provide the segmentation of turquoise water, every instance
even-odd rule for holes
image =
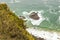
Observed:
[[[6,0],[0,0],[0,2],[6,2],[13,12],[14,11],[15,11],[16,15],[22,15],[22,12],[26,11],[29,12],[32,10],[37,11],[43,10],[45,12],[41,15],[43,15],[43,17],[50,19],[48,20],[49,21],[45,20],[38,26],[37,27],[42,28],[46,28],[47,29],[60,31],[60,20],[59,15],[60,17],[60,11],[59,13],[60,9],[60,6],[59,8],[60,4],[59,0],[58,1],[56,0],[31,0],[33,1],[29,0],[17,0],[21,2],[15,2],[14,0],[14,3],[10,3],[10,1]],[[31,27],[35,27],[36,26],[33,26],[29,21],[29,24],[27,24]]]

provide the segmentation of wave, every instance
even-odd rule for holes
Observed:
[[[37,37],[38,39],[40,37],[45,39],[46,40],[60,40],[60,33],[48,31],[35,29],[36,28],[27,28],[26,30],[31,34]],[[33,30],[33,31],[32,32],[32,30]]]
[[[11,0],[10,4],[11,3],[17,3],[21,1],[16,0]]]
[[[36,26],[40,25],[40,23],[44,20],[46,19],[42,16],[42,12],[43,13],[45,12],[42,10],[40,11],[29,11],[31,12],[24,11],[22,15],[25,17],[26,17],[27,20],[32,21],[30,22],[34,25],[38,25]],[[29,15],[33,12],[37,13],[37,15],[41,18],[39,20],[35,20],[29,17]]]

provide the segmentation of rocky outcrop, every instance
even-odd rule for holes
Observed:
[[[33,36],[32,38],[32,35],[31,35],[25,30],[26,26],[24,25],[24,21],[23,20],[18,18],[18,17],[15,15],[16,14],[11,11],[10,10],[6,4],[0,4],[0,40],[35,40]]]
[[[37,13],[33,12],[29,15],[30,18],[35,20],[39,20],[40,17],[39,17]]]

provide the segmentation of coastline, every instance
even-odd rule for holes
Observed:
[[[40,37],[45,39],[46,40],[60,40],[60,32],[51,31],[47,30],[49,31],[44,30],[40,30],[36,28],[30,27],[32,28],[27,28],[26,30],[31,34],[37,37],[38,39]]]

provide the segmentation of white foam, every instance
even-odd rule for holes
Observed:
[[[56,33],[57,32],[52,32],[41,30],[36,29],[32,28],[27,28],[26,30],[31,34],[39,38],[40,37],[45,39],[46,40],[60,40],[60,34]]]
[[[15,11],[12,12],[15,13]]]
[[[34,25],[38,25],[45,19],[40,15],[42,14],[38,14],[38,16],[41,18],[39,20],[35,20],[31,19],[31,23]]]
[[[58,11],[59,13],[60,11],[60,10]]]
[[[23,12],[22,12],[24,17],[27,18],[23,20],[28,20],[29,22],[29,16],[28,18],[29,13],[25,11]]]
[[[11,3],[17,3],[21,1],[16,0],[11,0],[10,4]]]
[[[49,18],[47,17],[44,19],[50,22]]]
[[[32,21],[30,22],[34,25],[38,25],[44,20],[46,19],[40,14],[43,13],[43,10],[40,11],[31,11],[29,13],[24,11],[23,14],[23,16],[25,16],[27,20]],[[29,15],[33,12],[37,13],[38,12],[38,16],[41,18],[39,20],[35,20],[30,18]]]
[[[58,6],[59,7],[60,9],[60,6]]]
[[[59,17],[59,22],[60,20],[60,15]]]

